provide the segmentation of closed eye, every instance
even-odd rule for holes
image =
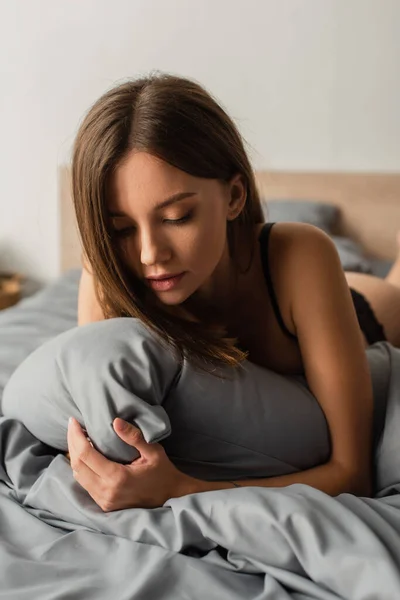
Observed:
[[[163,219],[163,223],[176,226],[182,225],[187,222],[191,220],[194,211],[192,210],[182,217],[178,219]],[[114,229],[114,234],[119,238],[125,238],[129,236],[134,233],[136,229],[135,226],[131,225],[120,229]]]
[[[187,222],[192,218],[193,214],[193,210],[191,210],[185,215],[179,219],[164,219],[163,222],[168,224],[175,225],[179,225],[183,224]]]

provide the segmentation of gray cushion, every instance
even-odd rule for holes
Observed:
[[[138,453],[119,439],[112,427],[112,420],[117,416],[138,424],[148,442],[161,440],[167,452],[179,469],[193,476],[208,479],[273,476],[302,470],[325,461],[329,455],[329,436],[323,412],[301,378],[285,377],[247,362],[237,372],[227,368],[222,378],[195,370],[186,362],[181,369],[169,350],[136,319],[112,319],[71,330],[44,344],[26,359],[13,374],[4,390],[3,411],[5,416],[20,420],[33,435],[47,444],[62,451],[67,451],[66,435],[69,416],[74,416],[84,425],[95,447],[112,461],[131,462]]]
[[[305,200],[277,200],[270,199],[262,201],[264,216],[268,222],[302,222],[311,224],[329,233],[331,233],[339,216],[339,210],[337,206],[330,204]]]
[[[371,266],[371,273],[377,277],[384,278],[387,276],[390,270],[393,265],[393,261],[391,261],[374,257],[369,257],[369,261]]]
[[[331,236],[331,237],[335,244],[337,250],[344,270],[349,271],[365,273],[369,274],[372,273],[372,268],[371,261],[365,255],[360,245],[349,238],[341,236]]]
[[[216,372],[217,376],[193,369],[187,362],[180,366],[169,349],[136,319],[119,318],[96,323],[73,329],[46,343],[30,355],[13,374],[4,390],[3,407],[5,417],[20,420],[34,436],[48,445],[61,451],[67,451],[67,423],[70,416],[76,417],[85,428],[95,447],[107,457],[118,462],[130,462],[138,456],[137,450],[123,443],[111,426],[117,415],[137,425],[148,442],[161,442],[175,465],[188,475],[210,480],[278,476],[306,469],[323,463],[329,458],[330,446],[328,429],[324,415],[317,401],[307,387],[304,378],[283,376],[247,361],[239,370],[225,369]],[[377,480],[382,490],[399,470],[397,444],[399,427],[392,425],[392,434],[382,435],[386,412],[386,400],[390,384],[390,344],[377,344],[367,350],[374,389],[375,407],[374,430],[374,446],[380,448],[376,468]]]

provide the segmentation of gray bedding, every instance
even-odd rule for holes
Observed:
[[[387,344],[374,345],[368,352],[374,384],[375,408],[374,456],[375,498],[365,500],[345,494],[333,499],[307,486],[297,485],[283,489],[245,488],[198,494],[171,500],[158,510],[133,509],[104,514],[72,477],[71,467],[61,451],[66,449],[66,422],[71,413],[81,420],[98,449],[121,463],[136,457],[113,433],[110,425],[116,413],[137,423],[149,440],[161,440],[173,460],[185,471],[211,479],[276,474],[293,471],[324,457],[329,449],[325,420],[302,379],[282,379],[248,364],[240,378],[229,377],[222,382],[192,371],[186,364],[183,369],[132,320],[118,320],[73,331],[47,343],[16,370],[2,398],[4,415],[0,420],[0,599],[145,599],[276,600],[391,599],[400,598],[400,427],[400,352]],[[42,342],[75,325],[77,273],[46,291],[53,307],[61,308],[67,295],[63,317],[47,321],[37,297],[27,301]],[[32,334],[29,348],[15,341],[12,331],[24,339],[24,327],[19,327],[17,315],[10,311],[0,326],[0,337],[8,331],[9,356],[1,339],[0,348],[7,360],[3,381],[7,381],[19,362],[39,344]],[[276,425],[284,412],[287,425],[283,430]],[[214,412],[198,411],[200,399]],[[237,440],[238,421],[247,437]],[[130,361],[121,361],[130,348]],[[136,337],[129,335],[129,327],[134,327]],[[259,426],[263,414],[266,428]],[[203,438],[213,430],[213,438]]]
[[[77,321],[77,307],[78,285],[81,270],[73,270],[60,278],[53,284],[31,297],[25,299],[16,306],[6,310],[0,311],[0,408],[3,389],[10,376],[17,366],[35,349],[47,340],[76,325]]]

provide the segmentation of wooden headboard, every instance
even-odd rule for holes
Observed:
[[[361,244],[367,253],[380,258],[392,260],[396,254],[396,234],[400,227],[400,174],[329,173],[260,171],[255,174],[261,194],[264,199],[285,199],[318,201],[337,205],[340,209],[341,217],[337,234],[347,235]],[[69,167],[64,166],[59,169],[61,244],[61,271],[80,265],[80,249],[71,198]]]

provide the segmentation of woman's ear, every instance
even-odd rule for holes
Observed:
[[[247,191],[245,181],[243,175],[237,174],[230,180],[229,185],[229,200],[227,214],[227,220],[231,221],[237,218],[243,209],[245,205],[247,196]]]

